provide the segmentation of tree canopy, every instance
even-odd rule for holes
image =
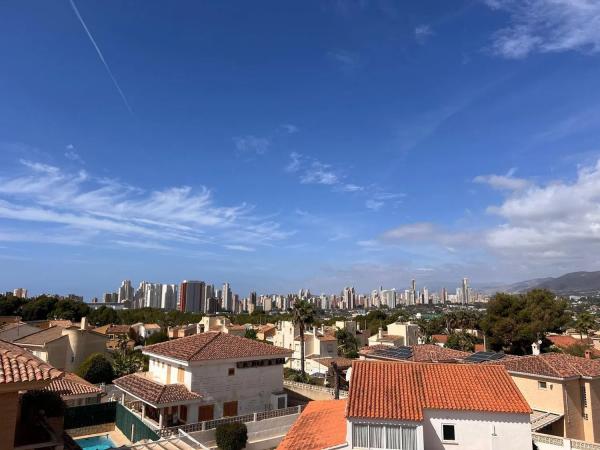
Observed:
[[[108,358],[104,355],[100,353],[94,353],[87,358],[76,371],[76,374],[93,384],[104,383],[111,383],[115,376],[113,366]]]
[[[496,351],[504,351],[515,354],[526,354],[531,353],[531,344],[538,340],[543,340],[544,335],[549,332],[559,332],[570,320],[569,315],[566,310],[567,306],[566,300],[556,299],[552,292],[540,289],[536,289],[523,294],[512,294],[499,293],[495,294],[488,304],[486,313],[481,322],[481,326],[487,338],[489,348]]]

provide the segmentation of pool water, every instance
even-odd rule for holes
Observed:
[[[108,436],[96,436],[92,437],[80,439],[76,439],[75,442],[84,450],[105,450],[110,449],[115,447],[114,444]]]

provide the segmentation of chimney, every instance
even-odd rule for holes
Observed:
[[[592,359],[592,354],[591,350],[586,350],[585,353],[585,358],[588,359]]]
[[[535,342],[531,344],[532,350],[532,355],[536,355],[534,356],[540,355],[540,351],[539,346],[537,342]]]
[[[86,317],[82,317],[81,319],[80,326],[81,330],[86,330],[87,328],[87,319]]]
[[[381,326],[378,331],[378,338],[379,340],[383,339],[383,329]]]

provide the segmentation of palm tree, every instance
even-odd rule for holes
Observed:
[[[299,327],[300,338],[301,342],[300,350],[301,368],[301,373],[302,377],[306,377],[305,368],[305,358],[304,335],[306,325],[313,323],[315,314],[311,304],[305,300],[298,300],[295,301],[292,310],[292,320],[294,325]]]
[[[583,342],[583,334],[588,334],[590,330],[596,330],[596,324],[594,316],[587,312],[583,312],[579,314],[575,322],[575,328],[580,334],[580,338]]]

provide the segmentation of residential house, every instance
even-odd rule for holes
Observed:
[[[397,322],[387,325],[387,332],[380,328],[377,334],[368,338],[368,346],[377,345],[402,346],[411,346],[419,343],[419,328],[416,324],[400,322]]]
[[[127,347],[132,348],[135,346],[135,341],[129,337],[132,329],[132,325],[110,324],[107,325],[101,326],[93,329],[94,332],[109,337],[106,345],[108,349],[116,349],[121,348],[124,343]]]
[[[130,326],[135,330],[135,331],[138,336],[145,340],[152,335],[161,331],[160,325],[153,323],[143,324],[145,323],[137,323]]]
[[[342,375],[351,367],[353,360],[343,357],[311,357],[305,359],[305,369],[311,376],[323,378],[326,384],[334,385],[335,379],[334,381],[335,374],[333,367],[334,362],[337,365],[338,369]]]
[[[316,328],[310,327],[304,332],[304,352],[305,358],[313,358],[338,357],[337,339],[334,334],[333,330],[325,330],[325,327]],[[273,345],[294,351],[292,357],[286,364],[286,366],[299,371],[301,367],[301,346],[302,344],[299,332],[299,326],[290,321],[280,321],[277,325],[277,331],[273,339]]]
[[[230,320],[224,316],[204,316],[197,325],[197,333],[210,332],[221,332],[228,333],[243,337],[250,326],[232,324]]]
[[[0,325],[0,340],[8,342],[13,342],[18,339],[40,331],[40,328],[26,323],[19,320],[15,322],[8,322]]]
[[[14,341],[15,344],[30,351],[38,358],[59,369],[71,372],[76,370],[92,353],[105,353],[108,337],[86,328],[86,321],[82,320],[80,327],[73,326],[65,328],[58,326],[53,326]]]
[[[530,405],[536,412],[534,430],[543,433],[591,442],[600,442],[600,360],[579,357],[558,353],[544,353],[542,354],[518,357],[508,355],[495,361],[489,361],[484,364],[500,364],[506,369]]]
[[[187,325],[183,325],[171,327],[168,327],[167,331],[169,339],[176,339],[185,337],[193,335],[197,333],[197,324],[189,324]]]
[[[260,325],[256,328],[257,338],[258,340],[273,342],[277,329],[276,325],[268,323],[264,325]]]
[[[417,344],[419,345],[394,347],[386,345],[379,345],[362,348],[359,352],[360,359],[390,361],[413,362],[436,362],[455,363],[464,361],[465,358],[469,357],[472,353],[441,347],[435,344]]]
[[[24,391],[42,389],[49,385],[53,380],[62,376],[62,372],[32,355],[31,353],[18,346],[4,341],[0,341],[0,415],[2,422],[0,429],[0,448],[9,450],[20,446],[22,437],[27,434],[26,424],[19,424],[19,403],[20,393]],[[45,448],[49,449],[62,448],[60,437],[48,435],[47,437],[39,436],[44,443],[42,447],[29,442],[27,448]],[[34,437],[29,435],[27,441]]]
[[[103,390],[73,373],[65,372],[63,377],[52,380],[45,390],[55,392],[60,395],[63,400],[68,407],[87,405],[100,403]]]
[[[141,415],[159,427],[210,420],[226,416],[234,416],[274,409],[286,408],[287,396],[283,389],[283,364],[292,351],[257,341],[221,332],[207,332],[145,347],[142,354],[149,356],[149,371],[119,378],[113,382],[124,394],[141,403]]]
[[[532,440],[530,422],[531,409],[504,368],[491,365],[407,363],[375,361],[354,361],[352,370],[348,402],[337,400],[321,401],[307,407],[280,445],[277,450],[320,450],[325,448],[346,449],[460,450],[505,449],[530,449]]]

